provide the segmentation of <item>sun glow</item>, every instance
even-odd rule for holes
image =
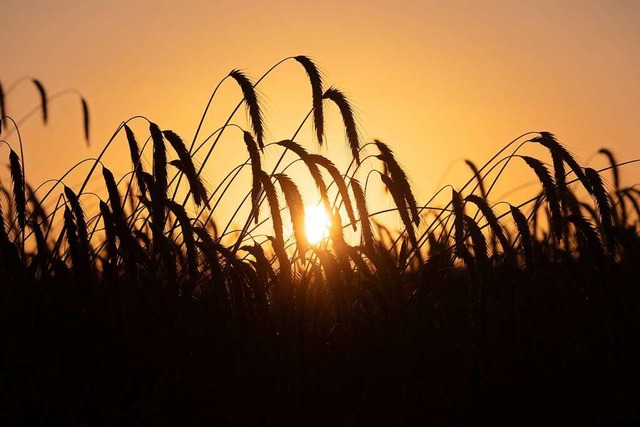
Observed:
[[[315,205],[305,206],[305,230],[308,242],[311,244],[317,244],[329,235],[329,230],[331,222],[328,214],[323,206]]]

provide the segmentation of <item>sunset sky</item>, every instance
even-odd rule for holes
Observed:
[[[58,176],[82,158],[96,155],[121,121],[140,113],[190,140],[211,90],[232,68],[241,68],[255,79],[285,56],[304,54],[314,58],[324,71],[326,84],[334,84],[347,94],[357,110],[364,141],[378,138],[390,144],[412,178],[420,200],[427,199],[441,179],[458,184],[469,174],[462,159],[468,158],[480,164],[507,142],[525,131],[551,130],[584,162],[603,145],[612,149],[620,161],[640,157],[638,142],[640,116],[640,1],[332,1],[173,1],[102,2],[3,0],[1,10],[0,80],[5,89],[23,75],[39,78],[51,94],[74,87],[88,99],[92,115],[92,146],[86,147],[82,138],[80,104],[74,96],[61,98],[50,106],[50,124],[44,130],[37,115],[22,125],[28,180],[35,182]],[[310,92],[303,69],[293,61],[275,72],[261,85],[270,140],[289,138],[310,107]],[[39,103],[36,90],[29,84],[18,85],[6,99],[9,114],[18,119]],[[239,91],[231,82],[221,91],[219,103],[207,124],[210,132],[218,126],[241,97]],[[221,146],[217,156],[225,167],[241,162],[246,154],[237,133]],[[329,120],[329,153],[345,154],[338,115]],[[629,181],[640,179],[640,168],[632,165],[623,176]],[[299,140],[311,148],[315,142],[310,129],[302,133]],[[126,153],[124,141],[115,149],[110,161]],[[602,167],[606,162],[597,156],[589,164]],[[532,174],[508,182],[512,187]]]

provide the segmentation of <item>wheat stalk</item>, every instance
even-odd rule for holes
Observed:
[[[379,158],[383,161],[386,166],[393,181],[398,187],[399,192],[406,201],[411,212],[413,221],[416,225],[420,225],[420,218],[417,207],[417,203],[407,177],[404,171],[396,160],[392,150],[384,143],[376,139],[374,142],[381,154]]]
[[[139,147],[134,134],[128,125],[125,124],[124,127],[129,149],[131,161],[134,169],[134,173],[136,177],[139,189],[142,196],[144,196],[146,192],[146,186],[145,181],[143,177],[144,168],[140,156],[140,152]]]
[[[210,208],[207,193],[200,176],[196,173],[196,169],[190,154],[181,138],[174,132],[170,130],[162,131],[163,135],[173,148],[178,155],[179,159],[171,162],[172,165],[176,167],[185,174],[189,183],[191,193],[196,204],[196,206],[200,206],[204,202],[207,207]]]
[[[551,214],[551,226],[557,238],[562,237],[562,215],[560,205],[560,201],[557,188],[548,170],[540,160],[527,156],[520,156],[533,170],[542,184],[545,196],[548,202]]]
[[[454,217],[454,224],[455,252],[457,257],[463,260],[467,268],[472,274],[475,273],[475,266],[474,261],[465,243],[465,238],[466,234],[464,217],[465,217],[463,202],[458,192],[452,189],[452,205]]]
[[[417,241],[413,224],[410,218],[405,198],[403,196],[401,188],[391,177],[381,174],[379,175],[382,181],[391,194],[406,231],[414,248],[417,248]]]
[[[40,96],[41,100],[41,108],[43,121],[46,125],[48,118],[48,114],[47,97],[45,89],[41,82],[36,79],[32,79],[32,81],[36,87]]]
[[[588,191],[590,188],[589,184],[581,167],[569,152],[560,144],[552,133],[544,131],[540,132],[540,136],[532,138],[531,141],[539,143],[548,149],[552,154],[554,153],[564,161],[572,170]]]
[[[255,91],[254,86],[246,75],[239,70],[232,70],[229,74],[239,85],[243,94],[244,100],[251,119],[251,123],[253,132],[256,136],[257,142],[261,150],[264,148],[264,138],[263,119],[257,95]]]
[[[23,171],[18,154],[12,150],[10,152],[10,171],[13,184],[13,195],[18,223],[21,229],[24,229],[26,216],[25,184]]]
[[[499,223],[497,218],[495,214],[485,199],[473,194],[466,196],[465,200],[474,203],[480,210],[486,219],[488,224],[496,237],[497,237],[504,251],[509,251],[511,247],[506,237],[502,228]]]
[[[342,117],[345,128],[346,137],[352,154],[352,158],[356,161],[357,164],[360,164],[359,150],[360,146],[358,131],[356,125],[353,110],[350,103],[342,92],[334,87],[331,87],[326,90],[323,96],[324,99],[328,99],[334,102],[338,107]]]
[[[534,265],[533,239],[527,219],[518,207],[510,205],[510,212],[513,218],[519,233],[522,248],[525,260],[525,264],[530,270]]]
[[[295,183],[286,174],[275,174],[274,176],[279,184],[285,197],[285,200],[290,213],[291,221],[299,253],[303,256],[306,251],[308,246],[305,230],[305,212],[302,197]]]
[[[251,192],[252,214],[257,225],[259,218],[259,206],[260,202],[261,180],[260,176],[263,172],[261,164],[261,158],[258,146],[252,136],[249,132],[244,131],[243,134],[244,141],[250,156],[250,160],[252,172],[252,185]]]
[[[348,189],[342,175],[335,165],[327,158],[323,156],[315,154],[309,154],[308,159],[312,162],[320,165],[328,171],[336,185],[340,194],[345,207],[345,209],[354,230],[356,229],[356,221],[352,204],[349,195]]]
[[[369,248],[373,248],[373,234],[367,206],[366,198],[363,190],[358,180],[352,177],[350,184],[358,212],[358,216],[360,221],[361,236],[365,247]]]
[[[314,126],[318,143],[321,147],[323,145],[324,125],[323,102],[323,84],[322,77],[317,67],[312,60],[305,56],[300,55],[293,58],[303,66],[308,76],[312,90],[312,100],[314,120]]]

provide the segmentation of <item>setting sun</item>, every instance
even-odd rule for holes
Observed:
[[[328,236],[331,222],[328,214],[324,207],[319,205],[312,205],[305,207],[305,230],[309,244],[316,244]]]

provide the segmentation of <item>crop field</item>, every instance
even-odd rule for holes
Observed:
[[[99,156],[68,167],[89,169],[79,182],[63,176],[43,183],[30,182],[23,165],[28,148],[11,113],[11,94],[0,86],[0,157],[9,167],[0,184],[0,419],[3,425],[456,425],[485,422],[516,424],[619,425],[640,423],[640,187],[621,181],[620,169],[636,167],[636,159],[617,160],[608,148],[599,153],[610,165],[600,170],[586,167],[549,131],[526,132],[502,146],[484,163],[468,160],[468,183],[457,188],[446,184],[428,200],[416,200],[409,175],[389,143],[362,140],[350,100],[337,87],[327,87],[315,63],[305,55],[283,59],[257,81],[233,69],[214,90],[195,132],[187,138],[148,117],[136,116],[121,122]],[[284,62],[296,62],[309,81],[309,112],[291,139],[268,140],[258,84]],[[529,200],[517,203],[495,198],[495,186],[509,167],[525,167],[538,186]],[[339,114],[350,165],[341,169],[323,151],[327,109]],[[204,135],[203,123],[222,85],[237,86],[239,104],[212,134]],[[232,166],[215,154],[223,133],[235,141],[247,160]],[[40,98],[34,120],[46,120],[54,106],[42,81],[26,79]],[[102,156],[115,144],[129,147],[126,165],[107,165]],[[383,211],[368,208],[381,187],[394,208]],[[320,203],[306,205],[299,179],[308,179]],[[81,98],[83,133],[90,140],[90,103]],[[229,186],[243,177],[250,184],[238,197]],[[209,167],[227,174],[217,183],[206,178]],[[313,141],[300,137],[301,127],[312,125]],[[246,124],[234,118],[246,110]],[[233,215],[219,215],[222,205]]]

